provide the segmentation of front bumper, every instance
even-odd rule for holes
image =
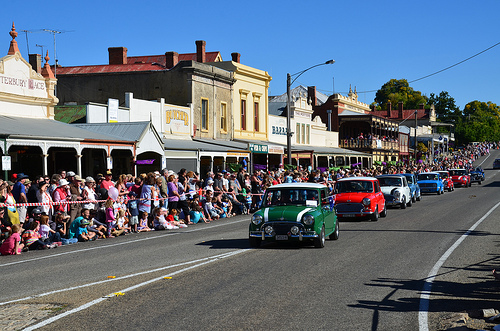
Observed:
[[[386,206],[397,206],[401,204],[402,202],[402,200],[400,199],[396,199],[396,197],[392,195],[389,195],[385,194],[384,196],[386,204]]]
[[[375,212],[370,209],[365,209],[363,205],[360,203],[339,203],[335,205],[335,208],[336,214],[338,218],[344,218],[363,217],[373,215],[374,213]]]
[[[249,237],[254,238],[259,238],[263,240],[285,241],[290,240],[296,240],[301,241],[304,239],[312,239],[320,237],[315,231],[304,228],[303,224],[294,222],[268,222],[261,225],[258,229],[249,231]],[[299,229],[296,234],[292,234],[291,229],[293,226],[297,226]],[[268,233],[264,230],[269,226],[273,228],[272,232]]]

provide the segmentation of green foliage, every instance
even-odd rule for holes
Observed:
[[[417,145],[417,150],[423,153],[426,153],[428,150],[427,146],[422,142],[419,142]]]
[[[457,106],[456,106],[454,98],[450,96],[447,91],[443,91],[438,95],[433,94],[435,93],[431,93],[428,99],[428,105],[434,105],[437,119],[441,122],[451,123],[455,123],[455,122],[462,114]]]
[[[395,80],[397,79],[392,79],[383,85],[376,93],[375,102],[382,110],[386,110],[389,100],[392,104],[393,108],[397,106],[399,102],[403,102],[405,109],[418,109],[420,104],[427,104],[427,98],[419,91],[417,91],[410,87],[408,81],[405,79]]]
[[[463,116],[459,118],[456,124],[456,134],[459,141],[465,143],[476,141],[480,142],[489,141],[500,141],[500,107],[491,102],[482,102],[475,100],[466,105],[463,111]]]

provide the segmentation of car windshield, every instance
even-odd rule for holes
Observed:
[[[380,183],[381,186],[402,186],[402,182],[401,178],[393,177],[378,177],[378,179]]]
[[[442,179],[444,179],[448,178],[448,173],[444,173],[440,172],[440,175]]]
[[[335,193],[341,193],[362,192],[373,192],[373,183],[370,181],[365,181],[350,180],[348,181],[340,181],[336,183],[335,188]]]
[[[271,189],[266,192],[263,202],[262,207],[280,206],[292,205],[315,206],[319,205],[318,191],[313,189],[282,188],[284,189]]]
[[[466,174],[466,170],[464,169],[457,169],[455,170],[450,170],[449,172],[451,176],[459,176],[464,175]]]
[[[419,174],[418,176],[418,180],[439,180],[439,175],[435,174]]]

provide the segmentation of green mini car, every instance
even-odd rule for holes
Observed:
[[[339,226],[334,207],[334,201],[326,186],[314,183],[290,183],[288,184],[281,184],[269,187],[264,194],[260,209],[253,214],[249,227],[249,242],[251,247],[259,247],[262,241],[312,241],[315,247],[320,248],[324,247],[326,236],[335,241],[339,238]]]

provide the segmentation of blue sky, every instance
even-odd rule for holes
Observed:
[[[267,1],[174,1],[139,2],[135,1],[28,1],[19,2],[5,1],[0,12],[0,56],[6,55],[11,39],[9,33],[13,20],[19,33],[17,40],[23,57],[28,58],[26,35],[21,30],[34,31],[28,35],[30,53],[41,52],[40,44],[47,48],[53,64],[53,34],[35,31],[42,29],[50,29],[64,32],[56,35],[57,58],[62,66],[108,64],[108,47],[125,46],[130,56],[163,54],[168,51],[183,53],[196,52],[195,40],[206,40],[206,51],[220,51],[224,60],[231,60],[231,52],[239,52],[243,64],[267,71],[273,78],[270,87],[270,96],[286,93],[286,72],[293,74],[316,64],[335,58],[336,64],[315,68],[302,75],[294,85],[315,86],[324,94],[347,93],[350,85],[357,88],[360,102],[373,103],[375,92],[361,93],[378,89],[392,78],[411,81],[448,67],[492,46],[500,41],[498,18],[500,11],[500,0],[468,1],[388,1]],[[461,109],[469,102],[475,100],[500,104],[500,45],[460,65],[437,75],[409,84],[426,95],[447,90]]]

